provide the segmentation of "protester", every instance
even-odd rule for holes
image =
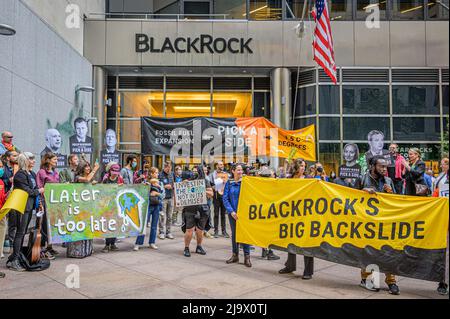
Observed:
[[[214,183],[214,196],[213,200],[214,208],[214,237],[217,238],[219,237],[219,227],[221,225],[222,229],[222,237],[229,238],[226,228],[226,212],[223,201],[224,188],[229,178],[229,174],[225,171],[224,161],[218,161],[216,166],[216,170],[212,174],[212,179]],[[219,220],[220,218],[220,224],[219,226]]]
[[[383,155],[375,155],[369,159],[369,171],[363,176],[361,184],[361,189],[371,194],[380,193],[395,193],[395,187],[392,180],[386,176],[388,163]],[[396,283],[395,275],[387,273],[385,281],[389,288],[389,292],[394,295],[400,295],[400,290]],[[368,285],[367,282],[367,278],[372,274],[363,269],[361,271],[361,286],[372,291],[379,291],[379,289]]]
[[[0,156],[4,154],[8,151],[12,151],[19,152],[21,151],[12,143],[13,137],[12,133],[7,131],[6,131],[2,133],[1,138],[2,136],[2,141],[0,144]]]
[[[206,225],[205,224],[204,234],[203,234],[205,238],[214,238],[209,232],[209,231],[213,226],[211,220],[211,209],[213,205],[213,200],[211,196],[211,198],[207,197],[208,215],[208,219]],[[204,176],[205,174],[205,180],[210,184],[212,189],[214,190],[214,183],[211,176],[209,167],[205,166],[203,166]]]
[[[5,187],[5,193],[8,193],[11,189],[13,185],[13,179],[15,174],[18,170],[18,158],[19,154],[15,151],[8,151],[1,157],[3,158],[4,172],[2,179],[4,183]],[[8,244],[10,248],[13,244],[14,238],[21,218],[20,213],[15,210],[10,210],[7,216],[8,232]]]
[[[239,196],[240,192],[241,184],[244,168],[242,164],[236,164],[232,169],[233,178],[228,181],[225,185],[223,199],[224,206],[228,214],[232,235],[232,257],[225,262],[228,264],[235,263],[239,263],[239,243],[236,242],[236,224],[238,220],[238,215],[237,215]],[[244,265],[248,267],[252,267],[250,256],[250,245],[246,244],[242,244],[243,249],[244,253]]]
[[[433,187],[433,183],[434,185],[435,179],[434,174],[432,169],[428,168],[427,168],[425,173],[424,176],[425,182],[429,189],[431,190]]]
[[[163,240],[166,238],[171,239],[175,239],[171,232],[172,218],[174,204],[173,193],[174,175],[172,172],[172,165],[171,161],[165,161],[163,170],[160,174],[159,179],[163,182],[165,191],[165,197],[163,201],[163,208],[162,213],[160,217],[159,224],[159,238]]]
[[[75,176],[79,163],[79,159],[77,155],[76,154],[72,154],[68,156],[68,161],[69,167],[61,171],[59,175],[60,177],[60,182],[63,183],[74,183],[75,181]]]
[[[39,188],[44,188],[47,183],[59,183],[60,181],[59,175],[56,169],[58,162],[58,158],[56,154],[50,153],[46,153],[42,158],[40,169],[37,174],[37,183]],[[51,243],[51,239],[49,235],[48,226],[48,217],[45,199],[42,195],[42,200],[44,209],[44,213],[42,223],[42,241],[41,246],[43,249],[47,243],[47,248],[42,251],[49,260],[55,259],[55,256],[59,254],[56,250],[54,250]]]
[[[389,147],[389,151],[391,159],[388,168],[388,175],[394,183],[396,194],[404,194],[404,180],[403,176],[404,176],[406,172],[405,167],[403,163],[405,160],[403,156],[399,153],[399,149],[398,144],[393,143]]]
[[[197,245],[195,253],[202,255],[206,255],[206,252],[202,246],[203,235],[209,216],[209,210],[207,205],[196,205],[184,207],[183,212],[183,224],[182,229],[185,233],[184,240],[185,245],[184,254],[185,257],[191,257],[189,246],[194,232],[195,230],[196,236]],[[191,180],[205,180],[206,192],[207,198],[213,198],[213,190],[208,180],[206,180],[203,168],[200,164],[196,170],[193,174]]]
[[[306,176],[307,162],[303,159],[300,158],[295,160],[293,165],[291,178],[296,179],[303,179],[310,178]],[[304,256],[304,270],[302,278],[304,280],[311,280],[314,272],[314,257]],[[296,254],[288,252],[288,258],[283,269],[279,270],[279,273],[282,274],[290,273],[296,271]]]
[[[120,174],[121,169],[119,164],[115,162],[109,162],[106,167],[105,169],[106,173],[102,181],[103,184],[112,184],[123,185],[124,183],[122,176]],[[117,238],[106,238],[105,242],[105,246],[102,250],[103,253],[107,253],[111,251],[118,251],[119,249],[116,245]]]
[[[319,179],[324,181],[329,182],[329,178],[326,173],[321,163],[320,162],[316,162],[311,168],[311,173],[309,177],[312,178]]]
[[[427,186],[425,180],[424,175],[426,167],[425,163],[421,159],[421,151],[417,148],[411,148],[408,153],[409,159],[409,164],[406,160],[402,161],[406,171],[405,176],[405,194],[413,196],[427,196],[430,190]]]
[[[2,178],[4,174],[4,166],[1,160],[0,163],[0,209],[1,209],[6,201],[7,194],[5,190],[5,185],[2,179]],[[4,259],[4,253],[3,253],[6,231],[6,216],[4,216],[0,221],[0,259]],[[4,277],[4,274],[0,272],[0,278]]]
[[[436,179],[433,187],[435,191],[433,192],[433,196],[440,197],[449,197],[449,158],[445,157],[441,161],[441,167],[442,171]],[[449,278],[449,235],[447,238],[446,261],[445,282],[440,282],[437,289],[437,292],[442,295],[447,295],[449,292],[448,286]]]
[[[67,258],[85,258],[93,254],[93,242],[90,238],[90,240],[84,240],[73,242],[67,244]],[[99,165],[97,161],[92,170],[89,163],[83,160],[79,165],[75,175],[75,183],[94,184],[98,183],[94,179],[96,174],[99,169]]]
[[[138,163],[136,155],[128,155],[126,159],[126,164],[122,169],[121,171],[121,175],[124,181],[124,184],[134,184],[136,178],[136,174],[135,173],[137,169],[138,165]]]
[[[159,248],[156,245],[157,230],[160,213],[160,207],[165,195],[164,185],[158,180],[159,174],[159,170],[155,167],[151,167],[149,170],[149,174],[148,179],[150,183],[149,202],[148,211],[148,215],[147,219],[150,224],[149,243],[149,247],[156,250]],[[144,244],[145,234],[138,236],[136,240],[135,245],[133,250],[138,251],[140,247]]]
[[[181,223],[179,221],[179,220],[181,217],[182,211],[182,207],[174,207],[172,217],[172,225],[177,227],[181,226]],[[179,165],[178,164],[175,168],[174,177],[174,182],[177,183],[182,182],[184,178],[183,177],[183,171],[181,166]]]
[[[14,182],[14,188],[22,190],[29,194],[25,209],[24,214],[19,214],[19,218],[17,226],[17,231],[14,238],[13,245],[13,253],[8,257],[7,267],[12,270],[17,271],[25,271],[27,262],[21,251],[25,236],[32,217],[33,210],[37,208],[38,197],[44,193],[44,188],[38,188],[36,177],[36,175],[33,171],[35,163],[35,156],[31,153],[25,152],[19,155],[18,160],[19,171],[15,174],[13,184]]]

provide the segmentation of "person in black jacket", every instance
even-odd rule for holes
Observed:
[[[24,214],[20,216],[18,227],[13,242],[13,253],[8,257],[7,267],[12,270],[17,271],[24,271],[26,270],[21,263],[19,257],[22,247],[25,235],[32,216],[32,212],[36,207],[37,198],[44,193],[44,188],[38,188],[37,184],[36,175],[32,170],[35,164],[35,158],[33,154],[25,151],[24,153],[20,154],[18,158],[19,171],[15,174],[13,184],[15,189],[19,189],[24,191],[29,194]]]
[[[416,189],[416,185],[427,185],[424,178],[424,174],[426,169],[426,165],[421,159],[421,151],[417,148],[412,148],[408,151],[409,163],[405,160],[403,161],[406,171],[405,177],[406,183],[406,187],[405,194],[413,196],[426,196],[417,194]]]
[[[388,163],[383,155],[377,155],[369,159],[369,170],[363,177],[359,188],[371,194],[382,193],[386,193],[395,194],[395,187],[391,178],[387,177],[387,171]],[[399,295],[400,291],[394,275],[389,273],[385,273],[385,281],[388,286],[390,294]],[[367,278],[372,274],[363,269],[361,271],[361,281],[360,286],[372,291],[379,291],[379,288],[367,283]]]

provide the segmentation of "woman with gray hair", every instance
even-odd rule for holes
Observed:
[[[44,193],[44,188],[38,188],[37,179],[36,175],[32,170],[35,164],[35,156],[31,153],[25,152],[19,155],[18,160],[19,171],[15,175],[13,184],[15,189],[19,189],[28,193],[28,199],[26,205],[24,214],[19,216],[19,222],[17,226],[17,231],[13,243],[13,252],[8,259],[7,266],[10,269],[16,271],[25,271],[26,269],[20,256],[25,235],[32,217],[33,210],[36,209],[37,198]]]

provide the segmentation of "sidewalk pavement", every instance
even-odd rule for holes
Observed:
[[[239,264],[226,265],[225,261],[231,256],[231,240],[223,238],[213,239],[205,239],[203,246],[207,251],[207,256],[195,255],[195,241],[191,245],[192,258],[183,257],[183,233],[177,229],[174,240],[157,240],[158,250],[142,247],[138,252],[132,251],[134,244],[134,238],[123,239],[118,245],[120,251],[116,252],[102,253],[103,240],[95,240],[95,253],[86,259],[69,259],[65,257],[65,249],[60,246],[55,247],[60,253],[47,270],[40,272],[28,272],[16,273],[5,268],[6,259],[0,260],[0,271],[7,273],[5,278],[0,280],[0,299],[19,298],[67,299],[84,298],[95,298],[178,299],[216,298],[227,299],[289,299],[383,299],[448,299],[448,296],[441,296],[436,293],[437,283],[399,277],[398,282],[401,292],[401,296],[393,296],[389,294],[381,274],[382,290],[378,292],[372,292],[359,287],[360,277],[360,269],[315,259],[315,273],[312,280],[302,280],[303,262],[302,256],[298,256],[298,269],[296,273],[281,275],[277,271],[282,268],[287,256],[285,252],[276,252],[282,259],[275,261],[261,260],[261,249],[256,247],[252,254],[253,268],[246,268],[243,264],[243,256],[241,252]],[[68,265],[78,265],[80,272],[80,289],[68,289],[65,284],[67,277],[71,274],[65,270]]]

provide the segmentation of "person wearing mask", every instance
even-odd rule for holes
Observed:
[[[73,242],[67,244],[67,258],[85,258],[93,254],[93,242],[92,238],[87,240],[84,240]],[[98,162],[96,162],[93,169],[89,163],[83,160],[79,165],[75,175],[75,183],[93,184],[94,185],[98,183],[94,179],[100,167]]]
[[[112,184],[123,185],[124,183],[122,176],[120,174],[121,169],[119,164],[115,162],[111,162],[107,164],[106,169],[106,173],[102,181],[103,184]],[[117,238],[106,238],[105,242],[105,246],[102,250],[103,253],[107,253],[111,251],[118,251],[119,249],[116,245]]]
[[[214,196],[213,200],[214,208],[214,237],[217,238],[219,237],[219,217],[222,230],[222,236],[226,238],[230,238],[226,230],[226,211],[224,206],[223,201],[224,188],[229,178],[229,174],[225,171],[224,161],[218,161],[217,163],[216,170],[212,174],[212,180],[214,183]]]
[[[159,177],[159,170],[155,167],[151,167],[149,170],[149,174],[148,178],[150,185],[149,202],[148,211],[148,215],[147,219],[150,224],[149,245],[150,248],[157,250],[158,248],[156,245],[157,230],[160,213],[160,207],[165,195],[164,186],[158,179]],[[144,244],[145,234],[142,234],[137,237],[133,251],[138,251],[140,247]]]
[[[172,220],[172,225],[177,227],[181,226],[181,223],[179,221],[179,220],[181,217],[182,211],[182,207],[174,207],[173,211]],[[179,165],[178,164],[175,168],[174,177],[174,181],[175,183],[179,183],[183,181],[183,170],[181,166]]]
[[[449,197],[449,158],[445,157],[441,161],[441,170],[442,170],[441,174],[437,177],[433,186],[434,191],[433,194],[434,197]],[[445,281],[438,284],[437,292],[441,295],[448,295],[449,291],[448,289],[449,275],[449,241],[447,240],[446,258],[446,262]]]
[[[292,174],[291,178],[296,179],[304,179],[309,178],[306,174],[307,168],[307,164],[305,160],[299,158],[294,161],[292,170]],[[314,257],[304,256],[304,272],[302,278],[304,280],[311,280],[314,272]],[[296,254],[288,252],[288,258],[285,264],[285,267],[278,271],[281,274],[291,273],[296,271],[297,265],[296,258]]]
[[[403,162],[405,160],[403,156],[399,153],[399,149],[398,144],[393,143],[389,147],[390,158],[390,163],[388,167],[388,177],[393,181],[395,188],[396,194],[404,194],[404,180],[403,176],[404,176],[406,171]]]
[[[412,148],[408,151],[409,161],[403,160],[403,164],[405,167],[405,194],[412,196],[427,196],[430,190],[427,186],[424,176],[425,171],[426,167],[425,163],[421,159],[421,151],[417,148]]]
[[[169,160],[164,163],[163,171],[160,174],[159,179],[164,185],[165,193],[165,197],[163,201],[163,207],[159,222],[159,237],[162,241],[166,238],[171,239],[175,239],[171,231],[173,210],[174,204],[173,193],[174,179],[174,175],[172,171],[172,164]]]
[[[4,166],[2,161],[0,161],[0,209],[2,208],[6,201],[7,194],[5,190],[5,185],[2,179],[4,172]],[[0,259],[2,259],[5,257],[3,252],[5,239],[6,231],[6,216],[4,216],[0,221]],[[4,273],[0,273],[0,278],[4,278]]]
[[[14,151],[18,153],[21,151],[12,143],[13,137],[12,133],[7,131],[6,131],[1,134],[2,140],[2,141],[0,144],[0,156],[4,154],[8,151]]]
[[[239,243],[236,242],[236,224],[238,221],[238,214],[237,216],[239,196],[244,169],[243,164],[236,164],[232,169],[233,178],[229,180],[225,185],[223,197],[224,206],[228,214],[232,236],[232,257],[226,261],[227,264],[238,263],[239,261]],[[252,267],[250,256],[250,245],[246,244],[242,244],[243,249],[244,253],[244,265],[247,267]]]
[[[20,214],[19,217],[20,217],[13,243],[13,253],[8,257],[7,266],[10,270],[17,271],[25,271],[26,269],[21,258],[22,247],[27,230],[32,217],[33,210],[37,208],[38,197],[43,196],[44,188],[38,188],[36,173],[32,172],[35,165],[35,157],[32,153],[24,152],[18,156],[18,165],[19,169],[17,173],[15,174],[13,183],[15,189],[19,189],[28,193],[28,198],[25,209],[24,214]]]
[[[319,161],[312,166],[312,171],[311,169],[312,174],[309,176],[312,178],[319,179],[324,181],[329,182],[329,177],[327,176],[322,164]]]
[[[126,165],[122,168],[121,173],[121,175],[124,181],[124,184],[134,184],[135,180],[135,173],[137,169],[138,165],[138,163],[136,155],[128,155],[126,159]]]
[[[13,184],[13,179],[15,174],[18,170],[18,158],[19,154],[15,151],[8,151],[3,155],[4,161],[4,173],[2,179],[4,183],[5,187],[5,192],[9,193],[12,188]],[[13,244],[14,239],[21,217],[20,213],[12,209],[7,215],[8,233],[8,245],[10,248]]]
[[[383,193],[395,194],[395,187],[393,182],[387,175],[388,162],[383,155],[375,155],[369,159],[369,171],[363,176],[360,188],[364,191],[370,194]],[[385,276],[385,281],[388,286],[390,294],[399,295],[400,291],[397,285],[395,275],[387,273]],[[371,287],[367,284],[367,279],[371,274],[371,272],[366,272],[363,268],[361,271],[361,287],[365,288],[372,291],[379,291],[379,289]]]
[[[37,183],[39,188],[45,188],[46,183],[59,183],[60,181],[59,175],[56,169],[58,162],[58,158],[56,154],[52,153],[46,153],[42,158],[40,169],[37,174]],[[51,238],[49,237],[48,226],[48,216],[46,206],[45,199],[46,198],[42,197],[42,201],[44,209],[44,213],[42,223],[42,241],[41,246],[43,249],[47,243],[47,247],[44,251],[44,256],[51,260],[56,258],[54,257],[59,254],[56,250],[54,250],[51,243],[50,244]]]
[[[184,254],[185,257],[191,257],[190,248],[190,243],[192,239],[194,231],[196,234],[196,240],[197,242],[196,253],[202,255],[206,255],[206,252],[202,246],[203,236],[204,231],[209,217],[209,210],[208,205],[196,205],[192,206],[188,206],[183,208],[183,224],[182,229],[185,233],[184,240],[185,245]],[[199,164],[193,172],[191,180],[204,180],[206,188],[206,198],[213,198],[213,190],[209,182],[205,177],[203,166]]]
[[[61,171],[59,175],[60,177],[60,182],[63,183],[74,183],[75,179],[76,170],[77,170],[79,163],[79,159],[77,155],[76,154],[73,154],[69,155],[68,160],[69,167]]]

